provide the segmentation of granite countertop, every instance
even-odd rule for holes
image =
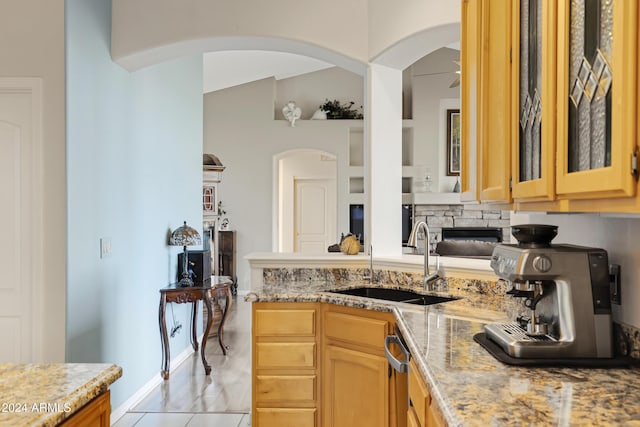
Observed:
[[[449,426],[489,425],[496,426],[545,425],[640,425],[640,369],[605,369],[527,368],[507,366],[496,360],[473,339],[473,335],[481,331],[484,323],[502,321],[512,317],[508,314],[519,306],[515,298],[505,298],[502,290],[475,289],[464,280],[448,279],[451,285],[446,292],[429,292],[438,295],[459,297],[459,300],[428,306],[418,306],[326,292],[333,288],[350,288],[370,285],[366,282],[344,284],[340,286],[329,285],[324,281],[274,283],[254,289],[246,298],[251,301],[323,302],[393,312],[423,378]]]
[[[29,364],[9,364],[0,364],[0,426],[14,427],[25,426],[55,426],[71,416],[83,406],[104,391],[122,375],[122,369],[116,365],[108,364],[69,363]]]

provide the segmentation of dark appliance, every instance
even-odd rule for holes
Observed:
[[[354,235],[360,237],[360,244],[362,249],[364,242],[364,205],[360,204],[352,204],[349,206],[350,216],[349,228],[350,228],[349,232]]]
[[[470,240],[490,242],[503,242],[502,228],[480,227],[456,227],[454,228],[442,228],[442,240]]]
[[[364,243],[364,205],[360,204],[350,204],[349,209],[350,214],[349,219],[350,233],[360,237],[361,249],[362,250]],[[402,245],[406,247],[413,224],[413,204],[402,204]]]
[[[188,250],[188,268],[191,278],[196,286],[202,286],[206,283],[210,283],[212,273],[211,270],[211,252],[208,250]],[[177,276],[178,278],[182,277],[182,273],[184,264],[184,253],[180,252],[178,255],[178,271]]]

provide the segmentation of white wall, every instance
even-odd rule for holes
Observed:
[[[288,0],[255,1],[185,0],[178,2],[171,0],[113,0],[113,15],[112,55],[115,60],[128,68],[133,69],[186,54],[215,50],[248,49],[285,51],[303,54],[348,68],[358,62],[365,62],[367,58],[367,0],[326,0],[319,2]]]
[[[621,289],[622,302],[620,306],[612,304],[614,320],[640,328],[640,285],[640,246],[638,242],[640,235],[640,217],[622,218],[603,217],[602,214],[538,214],[513,213],[511,217],[511,225],[531,223],[558,225],[558,235],[552,243],[567,243],[602,248],[608,251],[609,263],[621,264],[622,291]]]
[[[375,62],[396,68],[403,69],[417,60],[425,54],[454,42],[459,41],[460,1],[425,0],[417,1],[407,1],[369,0],[368,4],[369,24],[368,30],[369,34],[369,59]]]
[[[237,230],[237,274],[240,289],[250,289],[250,270],[244,256],[253,251],[272,251],[274,214],[273,186],[277,185],[278,177],[274,177],[274,156],[290,150],[301,149],[314,149],[336,155],[338,215],[337,232],[348,231],[348,207],[346,202],[348,190],[347,168],[349,127],[363,125],[361,120],[347,120],[297,121],[294,128],[285,120],[274,120],[274,100],[278,85],[291,83],[266,79],[204,95],[204,152],[216,154],[226,167],[221,177],[219,193],[230,221],[231,229]],[[363,85],[344,95],[350,100],[362,96]],[[315,73],[319,80],[309,86],[324,85],[320,82],[323,71]],[[296,97],[296,102],[303,103],[312,98]],[[312,99],[313,105],[323,101]],[[325,70],[331,74],[335,71]]]
[[[0,54],[1,60],[0,77],[40,77],[43,81],[43,111],[42,156],[43,194],[33,196],[42,198],[43,211],[42,238],[43,275],[46,279],[41,295],[43,311],[42,317],[44,360],[54,362],[63,362],[65,357],[65,312],[66,246],[65,129],[65,78],[64,55],[64,1],[23,0],[2,2],[0,17]]]
[[[413,165],[423,165],[431,168],[434,179],[432,186],[432,191],[441,192],[451,192],[457,178],[446,176],[446,108],[459,108],[460,86],[448,88],[458,75],[454,72],[460,68],[453,62],[459,60],[459,51],[444,47],[425,56],[411,66],[413,126]]]

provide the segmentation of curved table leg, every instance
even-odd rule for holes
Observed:
[[[170,351],[166,326],[165,314],[166,302],[166,298],[163,294],[161,297],[159,307],[159,324],[161,337],[162,349],[162,367],[161,374],[164,380],[166,380],[169,378],[170,360]]]
[[[197,320],[198,304],[197,300],[192,303],[191,310],[192,310],[191,323],[191,343],[194,350],[196,353],[198,350],[198,344],[196,331],[197,329]]]
[[[208,336],[210,332],[213,322],[213,313],[211,297],[211,291],[206,289],[203,293],[203,299],[208,312],[208,319],[206,329],[204,333],[203,339],[201,347],[201,356],[206,375],[209,375],[211,371],[211,367],[207,362],[205,356],[205,350]]]
[[[224,326],[230,307],[232,303],[232,296],[231,291],[229,286],[224,286],[224,290],[226,298],[225,299],[225,305],[223,313],[218,329],[218,341],[224,355],[226,356],[227,354],[228,347],[225,345],[223,340]]]

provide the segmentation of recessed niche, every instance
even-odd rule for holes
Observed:
[[[352,193],[364,193],[364,178],[362,177],[352,177],[350,178],[349,179],[349,192]]]
[[[349,133],[349,166],[364,166],[364,133],[362,129],[351,129]]]
[[[413,165],[413,128],[404,128],[402,131],[402,166],[409,166]]]
[[[411,193],[412,191],[412,182],[413,178],[411,177],[403,177],[402,180],[402,193]]]

